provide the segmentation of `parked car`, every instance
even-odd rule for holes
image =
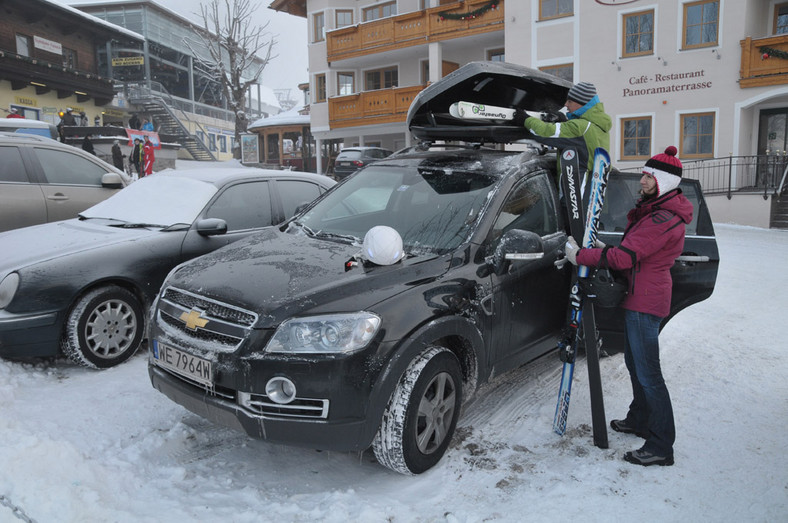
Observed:
[[[5,119],[0,119],[0,131],[4,132],[24,134],[29,134],[41,136],[57,140],[58,134],[57,127],[53,124],[42,121],[23,118],[7,118]]]
[[[7,230],[76,217],[78,213],[99,202],[104,200],[132,182],[126,174],[93,155],[75,147],[41,136],[26,134],[0,132],[0,231]],[[9,121],[18,122],[24,120],[14,119]]]
[[[484,63],[467,65],[424,90],[414,101],[409,114],[410,130],[425,143],[399,152],[360,170],[284,225],[270,229],[177,267],[165,280],[152,313],[149,350],[149,372],[153,387],[193,412],[215,422],[273,442],[330,450],[361,451],[371,446],[380,464],[405,474],[420,473],[437,464],[448,447],[463,405],[484,382],[555,349],[565,323],[572,267],[563,255],[567,236],[555,183],[556,154],[537,145],[518,151],[427,144],[451,136],[465,141],[482,133],[488,141],[523,138],[523,130],[492,121],[484,128],[448,117],[450,104],[459,99],[553,111],[564,102],[569,84],[541,72],[505,64]],[[686,257],[673,267],[674,291],[671,315],[713,293],[719,258],[713,230],[698,182],[686,179],[681,186],[695,205],[696,217],[687,229]],[[602,239],[610,245],[620,242],[628,210],[636,202],[639,175],[615,172],[609,182],[610,201],[603,214]],[[598,316],[606,351],[622,349],[623,312],[614,309]],[[506,254],[523,254],[523,260],[508,261]]]
[[[336,158],[334,166],[334,175],[337,180],[341,180],[366,165],[377,160],[388,157],[393,151],[377,147],[346,147],[340,151]]]
[[[127,360],[142,343],[147,312],[166,274],[179,263],[224,246],[292,216],[298,207],[311,201],[336,183],[331,178],[307,173],[240,168],[222,169],[207,169],[163,171],[135,182],[110,198],[82,212],[78,218],[0,233],[0,352],[0,356],[8,358],[29,358],[64,354],[76,362],[92,368],[108,368]]]

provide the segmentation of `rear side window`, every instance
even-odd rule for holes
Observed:
[[[633,208],[640,197],[640,175],[627,176],[611,174],[605,196],[605,201],[600,218],[599,230],[609,232],[624,232],[627,226],[627,214]],[[683,193],[693,205],[693,217],[692,222],[686,225],[686,235],[694,235],[698,234],[699,217],[701,213],[700,203],[702,199],[698,193],[698,187],[687,181],[680,185]]]
[[[516,229],[534,232],[541,236],[546,236],[557,232],[557,221],[550,191],[547,185],[548,176],[531,177],[520,183],[509,193],[493,228],[492,232],[495,237],[499,237],[509,230]]]
[[[233,185],[222,192],[211,205],[206,214],[206,218],[219,218],[227,221],[228,231],[235,231],[263,227],[272,225],[272,217],[270,197],[270,190],[268,182],[254,182]]]
[[[40,164],[46,181],[51,184],[72,185],[101,186],[101,180],[103,175],[110,171],[102,166],[76,154],[58,150],[43,148],[33,148]]]
[[[17,147],[0,147],[0,182],[28,183],[28,179],[24,165],[22,161],[21,155]]]
[[[300,206],[311,202],[320,195],[320,187],[314,183],[296,180],[277,180],[277,187],[280,195],[285,218],[291,218],[295,213],[296,209]]]

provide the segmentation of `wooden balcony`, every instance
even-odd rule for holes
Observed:
[[[504,6],[502,0],[491,9],[475,17],[457,20],[446,18],[441,19],[440,13],[457,14],[459,15],[477,10],[489,3],[489,0],[464,0],[456,3],[404,14],[334,30],[327,34],[327,58],[329,62],[438,41],[465,37],[478,34],[504,30]]]
[[[427,85],[418,85],[409,87],[395,88],[367,91],[351,95],[330,98],[328,101],[329,105],[329,121],[331,129],[369,125],[397,123],[406,121],[407,112],[413,99]]]
[[[742,52],[741,59],[740,84],[741,88],[788,84],[788,35],[783,35],[754,39],[749,37],[741,41]]]

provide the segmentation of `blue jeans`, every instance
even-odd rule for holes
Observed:
[[[633,392],[633,398],[626,420],[639,431],[644,431],[650,434],[642,449],[658,456],[672,457],[675,438],[675,427],[671,400],[661,372],[660,366],[658,337],[661,318],[648,314],[625,310],[626,334],[625,363],[630,375]]]

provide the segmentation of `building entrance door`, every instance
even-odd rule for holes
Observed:
[[[781,176],[788,162],[788,108],[760,110],[758,137],[758,152],[759,158],[756,176],[756,187],[761,188],[775,186]]]

